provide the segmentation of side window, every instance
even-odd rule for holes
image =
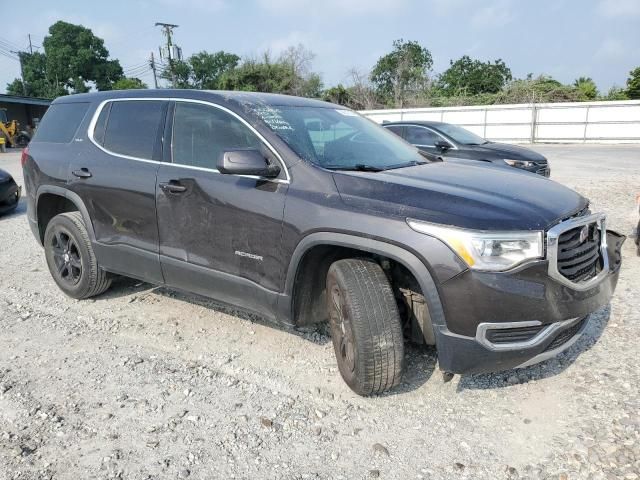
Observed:
[[[261,149],[262,144],[259,138],[245,125],[239,120],[230,114],[217,108],[205,105],[185,102],[176,102],[173,124],[172,153],[173,162],[178,164],[215,169],[219,158],[226,151],[236,149]]]
[[[95,125],[93,133],[93,138],[99,145],[103,145],[107,122],[109,117],[109,115],[113,102],[111,102],[106,104],[103,108]]]
[[[399,125],[395,125],[386,127],[384,127],[388,130],[401,137],[402,139],[404,131],[402,130],[406,127]]]
[[[414,145],[431,146],[435,146],[435,142],[442,139],[441,137],[429,130],[425,128],[412,126],[406,126],[405,129],[405,139],[410,143]]]
[[[103,144],[106,149],[115,153],[143,159],[153,159],[153,155],[166,102],[157,101],[127,100],[111,102],[111,107],[107,117]]]
[[[48,109],[41,122],[34,137],[34,141],[38,142],[61,143],[67,143],[71,142],[83,119],[89,107],[89,103],[61,103],[53,105]]]

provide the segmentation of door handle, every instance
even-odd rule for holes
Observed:
[[[88,178],[93,177],[91,173],[88,169],[83,167],[79,170],[75,170],[71,172],[73,175],[79,178]]]
[[[182,193],[186,191],[187,189],[186,187],[177,183],[177,181],[171,181],[169,182],[165,182],[159,183],[159,187],[165,192],[174,194],[178,193]]]

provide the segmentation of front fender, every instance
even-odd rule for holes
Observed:
[[[433,326],[445,326],[445,319],[444,312],[436,284],[432,275],[426,265],[415,255],[406,249],[399,246],[378,240],[343,233],[331,232],[317,232],[305,236],[298,244],[293,253],[287,272],[284,295],[280,297],[278,308],[282,319],[287,323],[294,324],[294,291],[296,275],[304,255],[314,247],[320,245],[331,245],[355,249],[387,257],[401,264],[411,272],[418,282],[427,302]]]

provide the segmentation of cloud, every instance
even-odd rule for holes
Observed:
[[[615,62],[625,58],[626,54],[626,50],[623,42],[615,38],[606,38],[596,50],[594,54],[595,58],[601,61]]]
[[[512,9],[512,2],[509,0],[498,0],[491,3],[487,3],[473,14],[471,18],[471,25],[476,28],[480,29],[495,28],[503,27],[510,23],[514,20],[515,15]]]
[[[607,17],[631,17],[640,16],[640,0],[600,0],[597,9],[599,13]]]
[[[307,15],[329,17],[338,17],[342,15],[349,15],[392,14],[403,8],[408,2],[408,0],[325,0],[321,3],[316,0],[256,0],[258,5],[264,9],[278,14],[291,15],[303,14]]]

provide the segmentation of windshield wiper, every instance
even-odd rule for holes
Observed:
[[[424,165],[429,163],[431,162],[423,161],[419,161],[414,160],[407,162],[388,166],[384,169],[387,170],[396,169],[410,167],[420,165]]]
[[[376,172],[380,172],[386,169],[378,167],[372,165],[360,164],[355,165],[348,166],[340,165],[329,165],[323,167],[331,170],[352,171],[359,171]]]

